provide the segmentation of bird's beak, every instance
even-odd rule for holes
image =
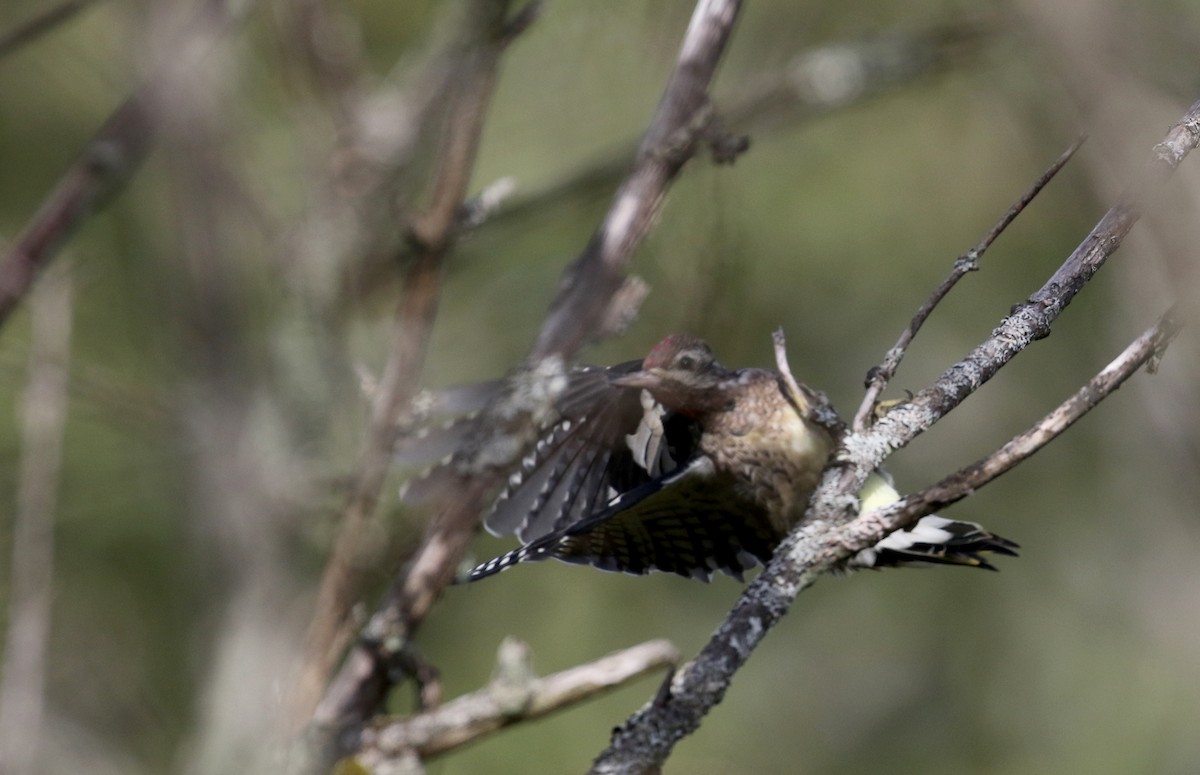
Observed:
[[[620,387],[632,388],[653,389],[659,387],[662,383],[662,377],[652,370],[640,370],[611,379],[611,383]]]

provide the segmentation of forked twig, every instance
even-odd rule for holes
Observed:
[[[461,69],[450,104],[430,206],[410,224],[410,236],[417,249],[407,271],[386,367],[373,397],[371,416],[351,495],[342,511],[338,535],[321,582],[314,614],[309,630],[305,662],[292,702],[296,721],[308,720],[319,707],[318,722],[330,722],[323,714],[331,708],[344,709],[342,702],[319,701],[327,691],[328,678],[357,627],[349,615],[361,592],[356,568],[364,530],[374,512],[390,467],[398,415],[416,392],[428,339],[440,298],[443,263],[453,243],[457,214],[465,197],[482,130],[486,108],[493,91],[499,59],[511,37],[507,33],[508,0],[480,0],[467,35],[472,39],[460,65]]]
[[[885,508],[861,517],[853,525],[861,525],[863,540],[867,540],[879,530],[879,539],[891,531],[909,526],[918,519],[961,500],[1022,462],[1060,435],[1118,388],[1138,370],[1161,356],[1182,327],[1182,322],[1174,311],[1167,311],[1156,324],[1131,343],[1121,354],[1073,395],[1033,426],[1015,437],[990,455],[963,468],[930,487],[912,494]],[[855,529],[855,542],[859,541],[859,531]]]
[[[934,309],[965,274],[978,270],[978,261],[994,241],[1052,179],[1073,156],[1087,137],[1081,136],[1066,149],[1030,188],[1009,209],[983,238],[972,248],[957,258],[951,272],[919,309],[894,345],[886,354],[883,362],[868,371],[865,395],[853,419],[853,429],[857,432],[865,431],[869,426],[879,398],[894,375],[912,341]]]
[[[603,224],[577,259],[565,270],[562,284],[530,356],[531,373],[574,353],[599,331],[628,316],[628,307],[641,296],[623,272],[661,207],[667,187],[696,148],[709,120],[708,88],[741,5],[740,0],[700,0],[685,36],[677,64],[645,137],[632,172],[616,193]],[[498,482],[505,471],[503,467],[473,469],[465,484],[455,489],[432,523],[414,557],[364,629],[363,642],[355,646],[321,702],[315,717],[319,724],[351,732],[375,711],[395,680],[388,669],[407,646],[409,638],[443,588],[452,580],[456,567],[477,530],[485,496]],[[508,418],[496,427],[514,435],[533,428],[529,416]],[[513,402],[501,397],[498,404],[511,408]],[[351,744],[350,734],[339,738],[341,744]]]
[[[860,534],[855,532],[865,524],[856,520],[857,492],[868,475],[894,450],[904,446],[965,399],[1025,347],[1049,333],[1051,323],[1115,251],[1139,217],[1138,205],[1151,188],[1157,187],[1200,142],[1200,105],[1197,101],[1156,147],[1145,179],[1117,202],[1040,290],[1013,311],[992,336],[906,404],[894,409],[868,430],[847,435],[839,447],[837,465],[828,466],[799,526],[784,540],[763,572],[747,587],[707,645],[675,674],[667,697],[648,703],[615,730],[610,746],[599,755],[591,771],[608,775],[657,771],[678,741],[698,728],[706,713],[721,700],[732,678],[769,631],[788,610],[798,594],[851,554],[874,544],[886,531],[873,527]]]
[[[365,732],[355,760],[370,771],[379,771],[381,764],[409,752],[416,753],[421,760],[448,752],[519,722],[536,719],[607,692],[654,671],[673,666],[680,657],[675,647],[665,640],[649,641],[554,674],[539,678],[534,674],[527,644],[508,638],[501,645],[493,678],[486,687],[453,700],[436,709],[414,717],[378,720]]]

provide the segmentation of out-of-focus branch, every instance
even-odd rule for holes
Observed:
[[[22,451],[12,538],[7,630],[0,687],[0,759],[10,775],[25,775],[36,771],[35,762],[42,735],[46,651],[51,618],[54,558],[54,513],[68,403],[67,381],[72,321],[72,282],[68,267],[62,267],[32,296],[32,340],[29,357],[29,376],[22,406]]]
[[[361,31],[353,28],[356,23],[340,2],[328,0],[281,0],[274,3],[280,23],[280,36],[290,60],[330,105],[339,124],[343,129],[354,125],[356,111],[361,102],[364,87],[362,81],[367,68],[361,42]]]
[[[32,43],[58,26],[72,18],[81,11],[94,4],[98,0],[68,0],[58,5],[50,7],[21,23],[14,28],[4,33],[0,33],[0,59],[15,52],[25,45]]]
[[[140,98],[134,95],[119,107],[87,144],[77,161],[68,169],[0,261],[0,327],[4,323],[28,290],[34,280],[78,226],[98,205],[118,191],[129,180],[149,151],[153,132],[148,115]]]
[[[338,536],[319,588],[316,608],[308,636],[307,656],[292,703],[297,720],[310,718],[332,670],[352,635],[354,624],[348,616],[361,591],[357,565],[364,529],[373,515],[390,466],[398,415],[416,392],[429,333],[436,314],[441,288],[442,265],[455,238],[456,216],[464,200],[500,58],[508,42],[508,0],[477,0],[470,15],[462,59],[451,82],[453,87],[430,205],[410,223],[410,237],[418,249],[408,268],[387,364],[373,398],[370,421],[352,493],[342,512]],[[318,714],[318,723],[327,721]]]
[[[354,748],[354,728],[374,711],[395,681],[392,671],[408,647],[410,637],[455,571],[478,527],[485,496],[492,491],[534,428],[533,416],[554,398],[544,389],[561,367],[562,359],[596,336],[604,324],[626,318],[630,310],[614,310],[614,297],[623,305],[634,304],[643,295],[624,277],[623,270],[660,207],[667,186],[704,137],[712,117],[707,91],[741,3],[730,0],[701,0],[684,38],[678,63],[644,139],[632,172],[617,192],[605,221],[576,261],[565,271],[563,283],[530,356],[531,368],[515,375],[506,394],[493,403],[480,426],[489,436],[475,440],[475,458],[468,460],[414,557],[373,617],[316,711],[316,722],[345,729],[340,744]],[[514,19],[528,18],[519,12]]]
[[[673,666],[679,658],[677,649],[665,640],[650,641],[600,658],[592,662],[540,678],[534,673],[528,645],[514,639],[507,639],[501,644],[493,677],[488,686],[447,703],[439,708],[411,718],[383,719],[374,723],[363,734],[361,747],[354,758],[371,772],[379,771],[382,763],[408,753],[416,753],[422,760],[451,751],[516,723],[537,718],[605,693],[654,671]]]
[[[538,361],[553,355],[568,356],[595,338],[604,320],[612,316],[611,301],[625,282],[624,270],[660,210],[666,189],[709,131],[714,115],[708,89],[742,3],[735,0],[701,0],[694,11],[677,63],[654,118],[638,150],[634,168],[616,192],[612,204],[601,225],[581,255],[566,270],[531,354],[531,360]]]
[[[716,100],[722,125],[729,133],[752,136],[756,141],[774,132],[833,113],[889,93],[906,84],[944,72],[980,49],[988,32],[978,24],[964,23],[933,27],[929,30],[819,46],[799,53],[783,67],[739,86],[736,92]],[[604,191],[619,181],[628,169],[628,159],[635,153],[636,143],[632,141],[563,179],[542,189],[516,195],[489,219],[489,224],[513,220],[541,210],[549,204],[590,192]]]
[[[965,399],[1025,347],[1048,334],[1052,322],[1115,251],[1139,217],[1139,206],[1200,141],[1200,105],[1197,101],[1157,147],[1144,180],[1114,205],[1044,286],[1000,324],[991,337],[906,404],[891,411],[868,431],[847,435],[838,447],[838,464],[828,467],[800,525],[785,539],[764,571],[748,586],[704,649],[675,675],[669,687],[615,730],[611,745],[597,758],[592,772],[609,774],[655,772],[679,740],[695,730],[709,710],[721,700],[734,675],[769,631],[787,611],[799,593],[848,556],[870,546],[887,531],[871,529],[856,533],[857,493],[867,475],[893,451],[905,445]]]
[[[866,384],[867,390],[853,421],[853,429],[857,432],[865,431],[869,425],[879,397],[894,375],[915,336],[938,304],[965,275],[979,268],[978,261],[995,240],[1028,205],[1070,159],[1082,144],[1085,138],[1081,136],[1065,150],[1043,174],[999,220],[988,233],[972,248],[957,258],[951,272],[919,309],[896,343],[886,354],[882,363],[869,370]]]
[[[181,87],[192,71],[254,3],[231,0],[207,0],[195,11],[193,23],[176,40],[163,42],[162,51],[148,82],[118,108],[85,146],[78,160],[65,172],[13,244],[0,260],[0,327],[5,322],[36,278],[82,221],[99,206],[116,194],[133,175],[149,152],[157,129],[156,120],[164,118],[152,105],[156,97]]]

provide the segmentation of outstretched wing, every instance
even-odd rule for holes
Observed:
[[[526,543],[585,520],[606,509],[614,498],[673,472],[694,455],[699,429],[692,420],[666,412],[644,391],[614,386],[610,378],[638,369],[640,360],[606,368],[587,367],[574,371],[559,406],[561,419],[539,437],[496,501],[484,524],[495,535],[516,534]]]
[[[602,511],[579,522],[562,527],[514,551],[476,567],[468,574],[467,581],[482,579],[517,564],[551,557],[568,562],[586,564],[605,570],[641,574],[656,570],[707,580],[716,569],[740,579],[743,571],[769,559],[778,537],[773,535],[763,509],[738,497],[731,483],[714,474],[711,460],[702,456],[694,458],[685,468],[647,482],[613,499]]]

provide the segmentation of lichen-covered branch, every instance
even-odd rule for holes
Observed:
[[[500,449],[519,455],[514,439],[532,431],[538,408],[528,396],[545,394],[537,389],[543,374],[552,376],[561,360],[574,354],[582,345],[628,318],[645,291],[637,281],[626,278],[623,271],[661,206],[667,186],[697,147],[711,119],[707,92],[741,4],[732,0],[701,0],[683,41],[677,65],[641,146],[633,171],[618,191],[603,224],[576,261],[565,271],[562,285],[531,354],[531,368],[515,376],[480,425],[485,433],[496,434],[475,444],[476,458],[464,462],[462,469],[447,470],[453,485],[444,489],[441,506],[416,553],[369,622],[317,709],[316,721],[323,726],[345,730],[338,743],[353,747],[353,730],[374,712],[395,681],[393,668],[402,660],[411,636],[453,574],[476,531],[485,498],[508,469]],[[510,35],[522,29],[531,13],[516,12]],[[541,403],[553,401],[550,394]]]
[[[363,734],[361,747],[354,758],[371,771],[378,771],[384,761],[412,752],[422,760],[445,753],[519,722],[535,719],[600,695],[650,673],[673,666],[678,660],[678,651],[669,642],[661,640],[649,641],[600,658],[588,663],[540,678],[533,672],[528,645],[514,639],[507,639],[501,645],[493,678],[484,688],[449,702],[434,710],[413,717],[376,720]]]
[[[965,399],[1026,346],[1049,333],[1052,322],[1119,246],[1139,216],[1138,204],[1200,143],[1200,102],[1196,102],[1156,148],[1145,178],[1112,208],[1044,286],[999,325],[992,336],[906,404],[891,411],[868,431],[846,435],[839,448],[838,463],[827,470],[799,527],[785,539],[762,574],[749,585],[706,646],[674,676],[669,687],[615,730],[611,745],[597,757],[592,771],[604,775],[655,772],[678,741],[698,728],[704,716],[722,698],[735,673],[804,588],[843,559],[877,541],[886,531],[875,527],[859,532],[862,525],[870,525],[874,515],[854,522],[858,505],[855,495],[868,474],[894,450],[904,446]]]
[[[1066,149],[1031,187],[1010,208],[975,246],[957,258],[951,272],[920,307],[894,346],[888,350],[882,363],[869,370],[866,393],[855,415],[852,426],[857,433],[867,429],[879,398],[895,373],[912,341],[934,309],[966,274],[978,269],[978,261],[994,241],[1074,155],[1085,139],[1080,137]]]

